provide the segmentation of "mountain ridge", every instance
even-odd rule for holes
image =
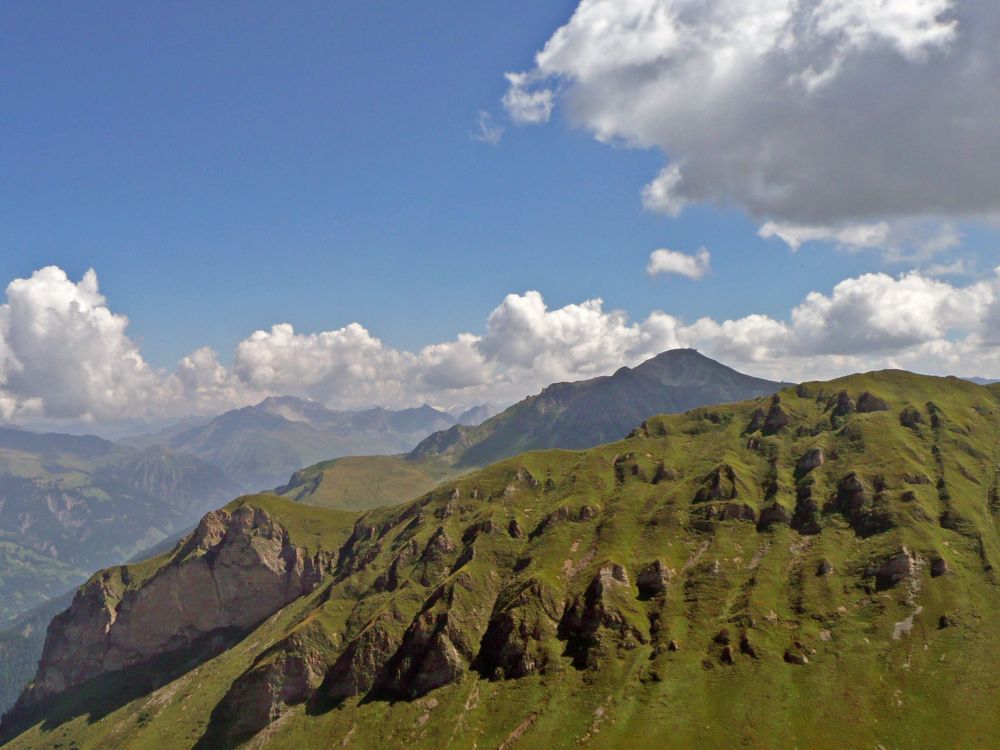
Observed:
[[[553,383],[476,426],[454,425],[428,436],[404,457],[368,461],[362,458],[330,460],[298,471],[279,490],[279,495],[355,510],[411,499],[446,478],[528,450],[551,448],[578,449],[620,439],[646,416],[769,394],[784,384],[743,374],[688,348],[666,351],[632,368],[620,367],[614,374],[581,381]],[[372,485],[386,486],[386,492],[372,491]],[[392,478],[393,482],[382,484],[383,476]]]
[[[204,518],[197,532],[157,562],[107,570],[91,578],[50,636],[38,683],[4,724],[12,748],[44,748],[75,741],[82,748],[123,741],[131,746],[223,748],[263,742],[277,750],[311,744],[411,746],[415,748],[530,747],[772,747],[775,736],[809,748],[991,746],[1000,736],[999,715],[961,709],[988,699],[995,685],[1000,544],[1000,388],[897,372],[878,372],[787,388],[769,397],[647,418],[623,440],[583,451],[549,450],[523,454],[451,480],[408,504],[362,513],[333,512],[267,496],[247,496]],[[273,604],[216,648],[206,641],[226,618],[224,606],[175,607],[155,591],[187,576],[221,575],[216,587],[240,597],[214,560],[243,560]],[[147,637],[136,625],[156,613],[158,633],[185,633],[184,659],[136,652],[128,639]],[[309,581],[297,596],[286,588],[288,581]]]

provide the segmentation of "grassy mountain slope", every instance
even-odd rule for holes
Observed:
[[[254,406],[227,412],[206,423],[178,432],[171,429],[158,434],[133,439],[131,443],[141,445],[162,444],[173,450],[187,452],[215,465],[236,481],[243,492],[273,487],[287,480],[291,473],[302,467],[335,457],[349,455],[391,454],[409,450],[430,433],[455,424],[454,418],[429,406],[393,411],[378,408],[355,412],[332,411],[316,403],[291,397],[271,397]]]
[[[405,498],[421,494],[433,488],[451,472],[449,467],[440,461],[408,462],[398,456],[363,456],[345,457],[319,463],[296,472],[285,485],[276,489],[276,493],[288,499],[326,507],[352,511],[369,509],[387,504],[386,498]]]
[[[443,485],[413,502],[360,515],[326,511],[265,496],[245,498],[205,520],[189,541],[145,567],[112,569],[96,576],[50,629],[40,678],[3,729],[23,731],[8,747],[220,748],[230,746],[293,748],[307,746],[444,748],[993,747],[1000,743],[1000,714],[990,709],[997,697],[1000,536],[1000,393],[963,381],[884,372],[789,388],[770,398],[648,419],[624,441],[580,452],[551,450],[517,456]],[[221,596],[240,597],[232,581],[248,581],[273,608],[248,614],[229,630],[199,630],[228,616],[222,604],[187,609],[159,592],[209,574]],[[156,629],[188,640],[156,640]]]
[[[440,480],[530,450],[550,448],[580,449],[619,439],[648,415],[679,412],[709,404],[737,401],[773,393],[783,384],[747,376],[687,348],[665,352],[633,368],[623,367],[612,375],[578,382],[554,384],[474,427],[458,424],[428,436],[405,457],[352,460],[349,467],[336,463],[314,466],[296,475],[279,493],[306,502],[348,509],[363,509],[393,504],[414,498]]]

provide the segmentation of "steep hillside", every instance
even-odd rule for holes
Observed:
[[[178,432],[172,430],[131,440],[136,445],[162,444],[173,450],[189,453],[213,464],[234,480],[244,492],[273,487],[286,481],[291,473],[304,466],[341,456],[399,453],[410,449],[430,433],[456,424],[454,417],[428,406],[394,411],[378,408],[354,412],[332,411],[317,403],[291,397],[267,398],[255,406],[227,412],[206,423]]]
[[[21,615],[0,632],[0,714],[7,711],[15,702],[22,691],[34,676],[41,656],[47,627],[54,616],[67,608],[72,601],[73,591],[53,598]]]
[[[990,747],[1000,745],[1000,714],[984,708],[996,703],[999,631],[1000,401],[997,390],[962,381],[884,372],[785,389],[776,397],[647,419],[626,440],[581,452],[555,450],[525,454],[448,482],[410,503],[357,516],[263,496],[244,498],[205,518],[195,533],[171,553],[143,565],[113,568],[93,577],[49,629],[39,677],[4,724],[12,748],[367,747],[457,748]]]
[[[0,623],[5,621],[82,582],[95,568],[129,559],[140,550],[191,524],[203,513],[234,493],[234,486],[218,469],[196,458],[157,448],[136,451],[95,437],[35,433],[14,429],[0,429]]]
[[[0,715],[6,712],[14,703],[26,685],[34,678],[43,647],[46,630],[52,618],[68,607],[75,593],[74,589],[47,600],[27,612],[20,615],[0,631]],[[182,538],[191,532],[193,524],[180,532],[166,538],[127,561],[135,563],[159,556],[173,549]]]
[[[432,481],[463,473],[524,451],[551,448],[580,449],[619,439],[646,417],[654,414],[680,412],[701,406],[742,400],[776,392],[783,384],[744,375],[691,349],[669,350],[633,368],[623,367],[612,375],[579,382],[553,384],[478,425],[457,424],[429,436],[403,458],[352,461],[348,472],[341,463],[320,464],[296,475],[278,491],[286,497],[346,509],[363,509],[410,500],[433,485]],[[391,482],[383,482],[386,471],[395,479]]]

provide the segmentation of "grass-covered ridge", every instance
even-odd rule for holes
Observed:
[[[777,397],[648,419],[626,440],[585,451],[544,451],[518,456],[445,483],[411,503],[352,516],[259,496],[237,502],[265,508],[303,544],[330,552],[328,571],[317,589],[272,615],[219,655],[193,665],[154,691],[104,707],[83,689],[52,704],[60,720],[36,724],[9,747],[221,747],[246,741],[248,747],[291,748],[306,746],[451,748],[992,747],[1000,743],[995,674],[1000,665],[997,516],[1000,512],[1000,392],[958,380],[881,372],[785,389]]]
[[[623,367],[613,374],[580,381],[555,383],[475,426],[457,424],[428,436],[406,455],[384,456],[362,456],[326,461],[297,472],[278,493],[299,501],[348,510],[363,510],[412,500],[445,480],[526,451],[555,448],[582,449],[621,439],[639,422],[650,414],[682,412],[702,405],[736,401],[774,393],[782,384],[745,375],[688,348],[665,351],[633,368]]]

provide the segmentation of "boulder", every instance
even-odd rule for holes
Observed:
[[[808,664],[809,660],[807,654],[807,650],[804,645],[796,641],[785,651],[783,657],[785,662],[794,665],[802,666]]]
[[[637,576],[636,582],[639,590],[640,598],[649,599],[666,593],[670,578],[670,571],[662,561],[658,559],[641,569]]]
[[[900,551],[886,558],[870,567],[868,573],[876,579],[876,586],[879,590],[894,587],[914,574],[915,566],[915,558],[907,547],[903,546]]]
[[[773,525],[778,523],[787,524],[792,520],[789,512],[781,505],[775,502],[767,506],[761,511],[757,526],[759,531],[767,530]]]
[[[950,571],[947,561],[943,558],[939,556],[934,556],[930,562],[930,572],[932,577],[938,577],[944,575]]]
[[[921,412],[916,408],[912,406],[907,406],[900,412],[899,419],[902,426],[913,429],[924,422],[924,418]]]
[[[822,448],[816,447],[805,453],[797,462],[796,467],[796,471],[799,475],[803,475],[816,468],[822,467],[825,463],[825,454]]]
[[[888,404],[882,399],[867,391],[860,395],[857,401],[856,407],[857,413],[868,413],[880,411],[885,411],[889,410]]]

